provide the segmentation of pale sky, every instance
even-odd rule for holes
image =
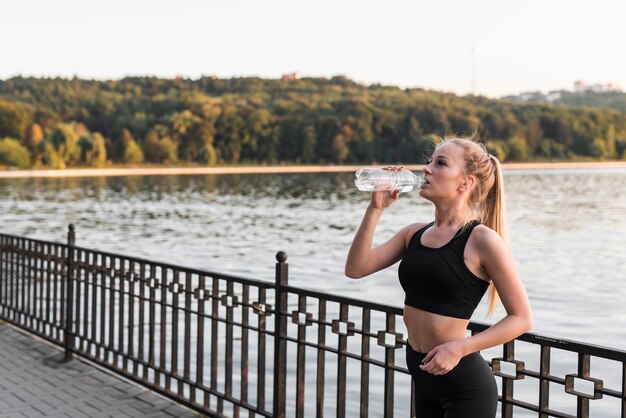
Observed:
[[[591,83],[619,82],[626,89],[626,1],[622,0],[428,0],[266,0],[178,1],[116,0],[101,1],[77,0],[5,0],[0,3],[0,80],[16,76],[52,76],[115,79],[130,75],[153,75],[170,78],[180,75],[194,79],[207,74],[220,77],[247,76],[278,78],[284,73],[298,71],[304,76],[327,77],[343,75],[358,82],[423,88],[465,94],[472,92],[494,97],[534,90],[572,89],[576,79]]]

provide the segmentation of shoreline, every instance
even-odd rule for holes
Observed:
[[[304,173],[327,172],[354,172],[363,167],[381,167],[385,165],[363,165],[327,166],[312,165],[290,166],[253,166],[231,167],[184,167],[110,168],[98,169],[86,168],[55,170],[12,170],[0,171],[0,178],[32,178],[45,177],[49,178],[72,177],[124,176],[173,175],[229,174],[257,174],[280,173]],[[503,170],[564,169],[613,168],[626,168],[626,161],[614,161],[612,162],[581,162],[527,163],[502,163]],[[421,170],[424,165],[404,165],[407,170]]]

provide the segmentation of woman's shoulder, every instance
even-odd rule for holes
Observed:
[[[479,222],[473,229],[469,238],[471,245],[479,249],[488,249],[505,245],[504,241],[500,235],[496,231],[489,227]]]
[[[405,240],[405,248],[408,248],[410,243],[417,232],[424,229],[432,224],[432,222],[416,222],[418,223],[413,223],[406,226],[401,230],[404,234]]]

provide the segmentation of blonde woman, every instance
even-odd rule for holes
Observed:
[[[490,369],[478,351],[512,340],[532,327],[532,314],[527,295],[508,248],[504,217],[503,182],[500,164],[482,145],[469,139],[453,138],[442,141],[423,170],[425,182],[419,195],[435,204],[435,219],[428,223],[413,223],[403,228],[384,243],[372,249],[374,232],[378,221],[386,208],[398,199],[399,191],[374,192],[349,251],[345,268],[346,276],[357,279],[364,277],[400,261],[399,280],[405,292],[404,321],[408,331],[407,364],[415,386],[416,417],[421,418],[487,418],[495,416],[497,405],[497,387]],[[488,289],[489,313],[493,312],[500,298],[507,315],[483,332],[469,338],[466,330],[470,317]]]

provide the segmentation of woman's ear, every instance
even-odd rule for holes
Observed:
[[[466,176],[464,181],[461,185],[459,189],[461,191],[472,191],[476,183],[476,179],[473,175],[469,175],[467,176]]]

